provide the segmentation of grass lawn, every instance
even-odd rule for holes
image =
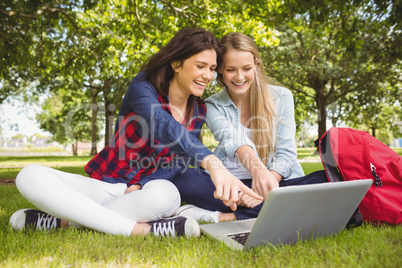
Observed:
[[[33,207],[30,203],[21,196],[12,181],[22,166],[32,163],[41,163],[61,170],[85,175],[83,168],[90,157],[55,157],[0,157],[0,180],[4,182],[0,186],[0,267],[152,267],[288,267],[402,267],[402,226],[387,226],[375,227],[367,224],[361,227],[349,230],[345,230],[334,236],[319,238],[312,241],[300,241],[293,245],[284,245],[273,247],[259,247],[247,252],[231,250],[223,244],[205,236],[198,238],[188,239],[178,238],[132,237],[114,236],[84,229],[73,229],[57,230],[49,232],[35,232],[31,231],[15,232],[8,225],[9,218],[14,211],[22,208]],[[302,166],[306,173],[322,169],[321,162],[303,162]],[[306,152],[305,158],[315,156],[310,152]]]

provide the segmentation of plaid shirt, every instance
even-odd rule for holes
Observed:
[[[197,165],[210,151],[197,140],[199,136],[206,112],[205,104],[199,99],[194,100],[194,107],[193,118],[187,122],[185,128],[172,118],[167,98],[157,93],[155,89],[148,82],[141,80],[144,75],[140,73],[132,83],[125,97],[120,113],[125,115],[119,115],[119,119],[116,125],[116,132],[112,142],[100,152],[85,166],[85,170],[91,178],[114,183],[119,182],[124,182],[128,184],[134,184],[153,173],[159,168],[172,166],[184,168],[190,164]],[[198,160],[191,142],[200,148],[201,154]],[[145,109],[153,110],[153,113],[145,112]],[[182,135],[171,135],[171,131]]]

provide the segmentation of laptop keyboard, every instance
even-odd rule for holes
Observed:
[[[250,233],[251,232],[243,232],[245,233],[228,234],[227,236],[232,239],[233,239],[242,245],[244,245],[245,244]]]

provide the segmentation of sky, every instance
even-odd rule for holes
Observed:
[[[32,135],[37,133],[43,135],[48,135],[50,134],[39,129],[39,124],[35,120],[35,116],[41,109],[37,106],[29,105],[21,102],[17,100],[13,100],[12,104],[8,103],[4,103],[0,105],[0,118],[1,134],[2,138],[10,138],[17,134],[22,134],[28,136],[28,137]]]

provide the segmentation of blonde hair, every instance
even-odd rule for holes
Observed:
[[[271,152],[274,154],[275,147],[274,145],[276,133],[275,125],[275,121],[277,117],[275,110],[275,106],[270,91],[267,87],[274,82],[271,78],[266,75],[263,63],[259,56],[259,52],[257,47],[251,38],[241,33],[229,33],[222,37],[219,43],[220,49],[218,59],[218,70],[222,67],[223,61],[223,56],[231,49],[250,52],[253,56],[256,64],[255,73],[255,77],[250,88],[250,96],[249,100],[250,114],[250,127],[252,130],[252,140],[256,146],[257,151],[260,158],[266,166]],[[225,87],[223,76],[219,71],[217,77],[218,84]]]

